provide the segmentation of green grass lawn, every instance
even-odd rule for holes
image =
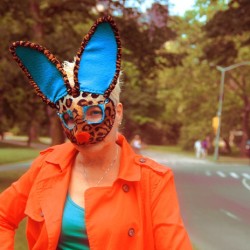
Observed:
[[[35,149],[27,147],[12,145],[13,144],[3,143],[1,141],[0,146],[0,165],[14,162],[19,162],[27,160],[33,159],[38,156],[40,150]]]

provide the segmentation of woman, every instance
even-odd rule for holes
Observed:
[[[162,166],[149,159],[135,154],[126,140],[118,131],[119,125],[122,121],[123,109],[122,105],[119,101],[120,83],[119,79],[121,52],[119,35],[115,24],[111,17],[107,16],[97,20],[84,39],[74,64],[65,62],[64,66],[47,50],[39,45],[27,42],[16,42],[10,49],[15,59],[28,77],[37,94],[49,105],[57,110],[66,134],[70,142],[52,147],[42,152],[29,169],[19,180],[1,194],[0,199],[0,241],[1,249],[13,249],[15,229],[23,218],[27,216],[27,238],[30,249],[137,249],[192,249],[181,218],[175,188],[172,171],[168,168]]]

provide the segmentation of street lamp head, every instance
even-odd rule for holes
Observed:
[[[219,71],[224,72],[234,69],[241,66],[250,65],[250,61],[244,61],[246,62],[237,63],[226,67],[222,67],[218,65],[216,67]]]
[[[218,69],[220,71],[225,71],[225,68],[222,67],[218,65],[217,64],[216,69]]]

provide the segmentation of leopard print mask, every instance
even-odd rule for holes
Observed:
[[[112,100],[104,97],[100,95],[88,94],[83,92],[76,98],[72,98],[72,96],[67,96],[58,101],[59,109],[58,114],[61,120],[66,135],[70,141],[74,143],[79,145],[86,144],[93,144],[102,141],[107,135],[111,130],[113,126],[115,118],[115,106]]]
[[[98,143],[104,139],[112,129],[115,119],[116,112],[114,103],[109,97],[117,83],[120,71],[121,59],[121,48],[120,39],[116,25],[111,16],[105,16],[98,19],[84,38],[76,57],[73,73],[75,79],[70,83],[67,75],[62,65],[50,51],[43,47],[35,43],[20,41],[13,43],[10,50],[14,58],[22,69],[37,93],[46,104],[57,110],[58,115],[61,120],[63,128],[69,140],[75,144],[82,145]]]

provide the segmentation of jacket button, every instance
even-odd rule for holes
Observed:
[[[134,237],[135,233],[135,232],[134,228],[130,228],[128,231],[128,235],[131,237]]]
[[[123,191],[125,192],[129,192],[130,187],[126,184],[125,183],[122,187]]]
[[[141,163],[145,163],[146,161],[146,159],[144,158],[140,158],[139,161]]]

